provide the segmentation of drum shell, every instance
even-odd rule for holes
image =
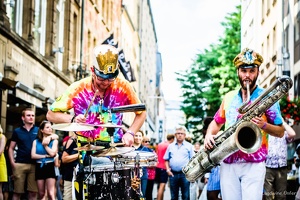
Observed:
[[[86,185],[88,195],[88,199],[101,199],[108,200],[106,199],[123,200],[129,200],[136,199],[136,200],[140,199],[138,194],[131,187],[131,179],[133,176],[133,169],[128,168],[122,169],[117,169],[115,170],[106,166],[108,168],[99,170],[95,167],[93,171],[85,174],[88,178]],[[112,177],[112,173],[117,173],[119,178],[118,177],[118,182],[113,182]],[[92,181],[90,180],[88,179],[92,179]]]

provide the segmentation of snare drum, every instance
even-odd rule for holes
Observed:
[[[131,188],[131,179],[133,176],[133,169],[116,167],[113,165],[105,164],[107,165],[98,165],[94,166],[86,167],[85,172],[85,181],[88,199],[91,200],[98,199],[109,200],[107,199],[120,200],[139,200],[139,194]]]
[[[140,151],[132,151],[134,152],[124,153],[126,154],[121,154],[121,156],[119,159],[120,162],[123,163],[123,166],[133,168],[135,165],[135,161],[136,163],[137,156],[139,156],[138,162],[139,162],[140,167],[155,167],[157,162],[157,156],[154,152]]]

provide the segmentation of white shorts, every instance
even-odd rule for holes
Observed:
[[[239,200],[261,200],[263,195],[263,191],[264,179],[266,171],[265,165],[264,161],[259,163],[235,163],[231,164],[221,163],[220,173],[221,191],[222,195],[222,199]]]

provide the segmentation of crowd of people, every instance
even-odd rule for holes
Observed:
[[[23,111],[21,116],[23,124],[14,130],[11,138],[7,141],[2,129],[0,127],[0,199],[11,199],[16,200],[24,198],[33,199],[74,199],[83,195],[74,193],[74,179],[82,180],[78,187],[83,189],[84,179],[78,175],[78,166],[92,164],[88,154],[88,150],[79,150],[79,146],[88,148],[90,143],[105,147],[108,153],[114,143],[134,148],[136,154],[140,155],[142,159],[146,159],[141,152],[147,152],[157,156],[157,164],[141,167],[141,175],[139,179],[140,198],[163,200],[167,184],[170,189],[171,200],[223,199],[237,200],[258,199],[285,199],[287,180],[287,144],[293,141],[296,135],[295,131],[281,116],[278,101],[263,113],[252,118],[251,122],[257,125],[261,131],[262,143],[258,150],[253,153],[248,153],[238,150],[224,159],[208,173],[191,184],[181,170],[197,152],[214,148],[216,135],[225,125],[225,130],[243,116],[238,110],[249,98],[252,103],[265,90],[256,84],[260,72],[259,67],[263,61],[262,56],[250,49],[246,48],[234,58],[234,62],[241,87],[226,94],[219,109],[214,116],[206,118],[203,123],[204,144],[194,143],[187,136],[187,131],[185,127],[177,127],[174,133],[167,135],[164,141],[155,146],[150,146],[150,138],[140,130],[146,118],[146,111],[141,110],[133,111],[135,115],[131,125],[125,130],[121,128],[107,128],[100,124],[113,124],[117,126],[122,126],[123,113],[109,112],[110,108],[129,105],[140,104],[141,102],[129,82],[119,77],[118,60],[118,50],[110,45],[100,45],[94,49],[95,62],[91,68],[92,75],[88,77],[73,83],[51,106],[47,114],[47,120],[41,122],[39,127],[35,126],[35,113],[33,109],[27,108]],[[82,130],[70,133],[63,142],[63,149],[60,153],[58,143],[59,137],[52,131],[52,123],[83,123],[99,125],[94,130]],[[299,163],[299,145],[295,154],[295,163]],[[154,183],[157,183],[157,196],[153,196]],[[103,159],[98,165],[111,162],[107,157],[104,163]],[[300,199],[300,189],[295,197]]]

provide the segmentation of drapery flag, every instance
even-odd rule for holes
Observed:
[[[136,81],[136,80],[133,74],[133,70],[132,69],[129,61],[127,62],[126,63],[125,55],[123,49],[119,51],[119,55],[118,60],[120,67],[120,69],[126,80],[128,80],[130,82]]]
[[[128,77],[130,82],[132,82],[136,81],[136,78],[135,77],[133,68],[131,66],[130,61],[127,61],[126,66],[127,70],[128,68],[127,75]]]
[[[102,44],[108,44],[114,46],[116,48],[118,48],[118,41],[117,43],[114,39],[114,34],[113,33],[105,40],[104,40]]]

